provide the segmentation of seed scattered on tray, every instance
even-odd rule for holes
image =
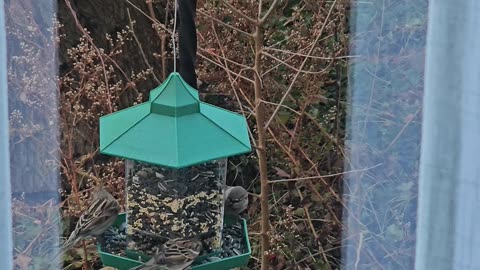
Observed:
[[[222,259],[243,254],[247,252],[243,235],[243,229],[241,224],[238,222],[226,225],[225,223],[222,233],[222,249],[221,253],[216,256],[212,256],[205,259],[198,264],[204,264],[204,263],[217,261]]]
[[[209,257],[199,262],[196,262],[195,265],[203,264],[209,262],[217,261],[228,257],[240,255],[247,252],[243,235],[243,229],[241,224],[238,221],[237,223],[225,225],[222,232],[222,251],[218,255]],[[112,254],[120,256],[126,256],[125,251],[127,244],[126,223],[124,223],[118,228],[111,228],[104,233],[105,244],[101,247],[103,251]]]
[[[126,250],[127,244],[126,229],[127,225],[124,221],[118,228],[112,227],[106,231],[103,235],[104,243],[102,247],[102,251],[112,254],[120,256],[126,256],[125,252]]]

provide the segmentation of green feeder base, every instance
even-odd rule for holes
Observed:
[[[240,255],[223,258],[219,260],[192,266],[192,270],[227,270],[238,267],[246,266],[251,255],[251,248],[248,237],[247,225],[245,219],[241,219],[243,230],[243,235],[246,246],[246,250],[247,252]],[[99,244],[97,247],[103,265],[113,267],[120,270],[128,270],[143,263],[139,261],[132,258],[138,258],[138,254],[127,251],[127,257],[123,257],[105,252],[102,251]],[[126,221],[126,214],[122,212],[118,217],[113,226],[117,227]],[[230,224],[232,221],[228,219],[225,219],[225,224]],[[142,255],[142,258],[148,259],[148,258]]]

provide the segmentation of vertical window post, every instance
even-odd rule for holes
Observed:
[[[13,269],[12,254],[12,227],[11,204],[11,192],[9,156],[9,138],[8,111],[7,107],[8,103],[7,80],[7,59],[6,36],[4,7],[4,3],[2,0],[0,3],[0,212],[2,216],[0,220],[0,239],[2,239],[2,243],[0,246],[0,269]]]

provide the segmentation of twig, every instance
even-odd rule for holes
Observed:
[[[161,33],[160,34],[154,26],[154,28],[154,29],[156,33],[160,40],[161,57],[162,67],[162,80],[163,82],[166,78],[166,49],[165,51],[166,38],[165,34]],[[151,17],[156,21],[157,21],[154,10],[153,6],[152,1],[146,1],[149,12]],[[157,25],[160,23],[153,22],[153,26]],[[168,1],[167,3],[167,11],[168,9]],[[160,83],[158,80],[157,78],[157,82]],[[168,11],[165,13],[168,14]]]
[[[94,180],[98,183],[102,183],[102,180],[99,178],[93,175],[88,174],[88,173],[83,171],[79,169],[76,173],[77,173],[82,176],[88,178],[90,178]]]
[[[336,199],[345,209],[349,210],[349,208],[342,202],[341,198],[330,185],[326,182],[324,178],[320,178],[323,184],[327,187],[330,192]],[[308,156],[303,149],[299,147],[298,149],[303,156],[313,167],[315,171],[319,176],[320,174],[314,163]],[[317,197],[322,198],[321,194],[319,192],[316,187],[315,187],[311,181],[307,181],[308,186],[312,193],[313,192]],[[329,205],[326,205],[326,207],[337,224],[341,224],[341,222],[337,215]]]
[[[269,51],[267,50],[273,51],[280,52],[297,56],[305,57],[314,59],[329,60],[343,59],[358,58],[361,56],[357,55],[348,56],[329,57],[325,57],[308,55],[290,51],[279,49],[270,47],[266,47],[263,49]]]
[[[315,46],[322,35],[325,28],[332,12],[334,7],[335,7],[337,0],[335,0],[332,4],[323,24],[319,32],[319,33],[314,41],[311,45],[310,49],[307,55],[310,56],[316,47],[317,46]],[[293,86],[300,74],[304,67],[306,63],[309,58],[307,56],[302,62],[298,70],[290,84],[286,92],[283,96],[279,103],[279,104],[283,104],[286,98],[290,93],[293,88]],[[270,117],[265,126],[268,127],[273,119],[280,109],[280,105],[279,107],[278,105]]]
[[[419,107],[413,115],[409,117],[409,118],[402,127],[401,129],[395,137],[386,148],[384,151],[385,152],[386,152],[393,146],[403,133],[404,131],[417,116],[421,110],[423,106],[419,106]]]
[[[241,112],[244,117],[246,117],[246,113],[244,112],[242,104],[239,96],[234,86],[234,82],[232,77],[231,76],[231,70],[229,69],[226,56],[219,38],[214,25],[212,21],[212,27],[216,40],[218,44],[223,57],[222,58],[224,61],[225,68],[224,69],[226,72],[231,86],[235,96]],[[247,126],[249,135],[253,143],[254,147],[256,147],[256,145],[255,140],[249,126]],[[248,99],[247,98],[247,102],[249,102],[251,106],[252,105]],[[217,57],[220,58],[220,56]]]
[[[73,160],[73,131],[71,128],[70,131],[68,135],[66,135],[66,138],[68,138],[67,146],[68,148],[68,156],[64,157],[65,167],[67,171],[65,171],[65,175],[70,175],[72,191],[73,191],[75,201],[76,201],[77,205],[80,205],[79,193],[78,188],[78,184],[76,174],[76,170],[77,166]]]
[[[259,0],[258,9],[258,13],[257,17],[261,18],[260,17],[262,12],[262,8],[263,2],[262,0]]]
[[[161,37],[161,52],[162,70],[162,80],[164,81],[166,78],[166,65],[167,67],[166,60],[166,37],[167,36],[163,35]]]
[[[80,23],[77,17],[75,10],[73,9],[69,0],[64,0],[72,15],[74,20],[77,27],[83,34],[95,50],[96,51],[99,58],[102,66],[105,83],[105,87],[109,97],[110,95],[110,89],[109,87],[107,73],[104,61],[102,55],[100,51],[93,41],[93,40],[89,34],[88,34]],[[107,105],[110,113],[113,112],[112,104],[110,99],[108,99]]]
[[[278,64],[272,67],[266,71],[262,74],[262,77],[269,73],[273,70],[277,68],[282,64],[280,63],[278,63]],[[319,40],[317,43],[326,39],[332,36],[333,35],[329,35],[327,36],[326,36]],[[296,56],[294,55],[292,55],[285,60],[286,61],[293,59]],[[307,55],[302,55],[305,56]]]
[[[269,9],[265,14],[259,21],[259,24],[263,25],[270,15],[280,2],[280,0],[274,0],[274,1],[271,5]]]
[[[315,239],[318,239],[318,234],[317,234],[314,226],[311,219],[309,211],[307,206],[304,206],[304,210],[306,215],[307,224],[308,223],[312,231],[313,235]]]
[[[153,67],[150,65],[146,56],[140,42],[139,41],[136,35],[134,30],[134,26],[130,13],[129,8],[127,8],[127,13],[131,30],[132,32],[133,37],[139,48],[141,54],[143,58],[145,63],[152,72],[152,75],[153,77],[159,85],[161,83],[159,79],[156,76]]]
[[[269,133],[270,135],[274,141],[278,146],[288,157],[292,163],[296,166],[299,164],[298,160],[294,157],[290,151],[279,141],[275,135],[274,131],[270,128],[268,128]],[[271,181],[268,182],[271,183]]]
[[[300,127],[302,124],[303,116],[305,112],[305,111],[310,104],[311,100],[310,98],[307,98],[305,103],[302,106],[300,116],[297,118],[294,129],[292,132],[291,138],[289,144],[288,149],[291,150],[292,148],[293,143],[296,138],[295,136],[300,128]],[[309,86],[311,82],[307,82],[307,86]]]
[[[202,54],[197,52],[197,56],[198,55],[209,62],[222,68],[225,69],[225,67],[217,62],[203,55]],[[251,83],[254,83],[254,81],[244,76],[239,74],[232,71],[229,71],[233,74],[242,79]]]
[[[130,1],[128,0],[124,0],[137,10],[154,23],[155,23],[159,26],[169,34],[173,33],[172,32],[171,30],[165,27],[166,26],[162,24],[154,17],[150,16]],[[219,20],[200,10],[197,11],[197,12],[215,21],[220,24],[230,28],[233,30],[237,31],[250,37],[253,35],[244,31],[234,27]],[[198,47],[197,55],[214,64],[223,68],[225,68],[223,66],[216,62],[210,59],[204,55],[199,52],[202,51],[208,52],[208,51],[200,47]],[[238,74],[239,73],[234,73],[236,76],[253,83],[253,80],[247,78]],[[245,66],[246,68],[251,69],[251,67]]]
[[[323,250],[322,244],[320,243],[318,234],[317,233],[315,229],[315,226],[313,225],[309,210],[307,206],[304,206],[305,216],[306,214],[307,220],[308,225],[309,223],[310,228],[312,231],[313,235],[317,242],[319,246],[320,252],[325,262],[325,264],[329,270],[331,270],[331,266],[330,266],[328,258],[326,254]],[[315,260],[315,259],[311,254],[312,259]]]
[[[281,104],[270,102],[263,100],[262,101],[263,103],[271,105],[278,105],[282,106],[282,107],[287,109],[298,115],[301,115],[301,113],[288,106]]]
[[[292,179],[286,179],[272,180],[268,182],[270,183],[277,183],[288,182],[306,180],[311,180],[339,176],[352,173],[362,172],[367,171],[380,166],[384,163],[380,163],[373,166],[367,168],[354,170],[347,171],[340,173],[329,174],[325,175],[321,175],[309,177],[296,178]]]
[[[257,21],[245,14],[239,10],[237,9],[228,2],[226,1],[228,0],[223,0],[222,3],[232,10],[235,13],[241,17],[247,20],[248,22],[256,24],[257,22]]]
[[[156,18],[152,17],[147,14],[141,9],[130,1],[128,0],[124,0],[133,7],[143,15],[154,23],[155,23],[166,31],[171,34],[172,32],[172,31],[166,28],[165,25],[161,24]]]
[[[342,95],[341,91],[342,87],[341,89],[342,83],[341,85],[342,77],[341,79],[342,73],[342,69],[339,62],[336,65],[336,81],[337,87],[336,92],[336,99],[335,122],[335,137],[337,141],[339,140],[340,124],[340,103]]]
[[[228,62],[236,65],[243,68],[247,69],[251,69],[253,68],[244,64],[240,63],[237,62],[227,58],[223,52],[221,56],[210,51],[202,48],[200,48],[201,51],[209,54],[216,57]]]
[[[83,269],[88,270],[89,266],[88,268],[88,260],[87,247],[85,241],[86,240],[82,240],[82,244],[84,252],[84,256]]]
[[[360,260],[360,255],[362,247],[363,239],[363,232],[360,232],[360,236],[359,243],[356,250],[356,254],[354,266],[354,269],[358,269],[359,264]]]
[[[305,112],[304,114],[307,118],[311,120],[314,125],[316,125],[320,132],[333,143],[338,149],[342,149],[342,145],[337,141],[337,139],[327,132],[324,128],[320,123],[319,124],[316,118],[311,115]]]
[[[240,29],[223,22],[219,20],[208,14],[207,13],[200,10],[197,11],[197,12],[202,15],[220,24],[233,30],[243,34],[249,37],[252,37],[252,34],[246,32]]]
[[[301,73],[310,74],[318,74],[325,73],[325,71],[327,71],[329,67],[328,66],[322,70],[320,71],[310,71],[298,69],[295,67],[287,63],[283,60],[278,58],[275,56],[271,54],[266,52],[261,52],[265,55],[277,61],[294,70]]]

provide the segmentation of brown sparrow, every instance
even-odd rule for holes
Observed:
[[[69,249],[79,241],[93,236],[96,237],[101,235],[109,228],[113,225],[120,211],[120,206],[114,197],[101,185],[96,187],[92,195],[93,199],[86,211],[82,214],[69,238],[64,242],[63,247],[65,249]]]
[[[173,239],[166,242],[160,249],[149,261],[142,265],[136,268],[131,269],[140,270],[178,270],[189,269],[194,260],[198,257],[203,247],[201,241],[197,239]]]

